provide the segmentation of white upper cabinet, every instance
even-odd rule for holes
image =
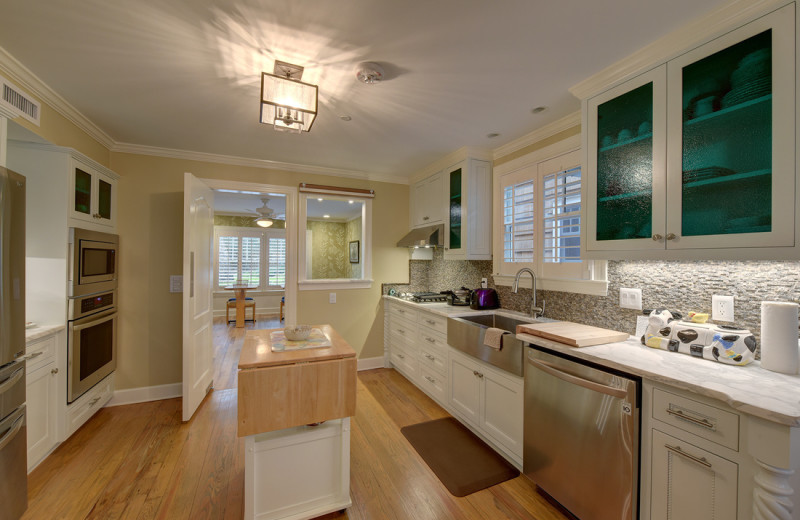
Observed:
[[[714,258],[792,258],[798,255],[796,216],[796,95],[795,5],[789,4],[697,47],[584,101],[584,151],[587,168],[586,199],[586,258],[673,259]]]
[[[412,228],[424,227],[437,224],[442,224],[444,219],[444,207],[442,203],[443,195],[442,171],[431,176],[421,180],[414,184],[412,188],[411,208],[412,220]]]
[[[73,159],[71,166],[71,199],[69,205],[71,218],[111,227],[115,227],[116,201],[116,178],[79,160]]]
[[[445,247],[444,258],[450,260],[492,260],[492,175],[490,162],[469,158],[451,167],[444,170],[445,214]]]

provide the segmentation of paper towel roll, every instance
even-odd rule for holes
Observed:
[[[800,351],[798,344],[798,304],[790,302],[770,302],[766,301],[761,303],[761,364],[763,368],[773,371],[788,374],[797,374],[800,370]]]

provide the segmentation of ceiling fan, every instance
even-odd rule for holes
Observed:
[[[261,199],[263,206],[255,209],[255,210],[259,215],[255,220],[256,224],[261,227],[269,227],[273,225],[274,221],[274,210],[268,207],[269,198],[266,197]]]

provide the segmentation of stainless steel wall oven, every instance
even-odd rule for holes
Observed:
[[[119,243],[118,235],[87,230],[79,228],[70,228],[69,235],[69,283],[68,292],[70,297],[75,297],[94,294],[115,289],[117,285],[117,254]]]
[[[67,399],[70,404],[116,369],[116,344],[118,313],[116,307],[116,289],[108,292],[76,298],[69,299],[68,342]]]

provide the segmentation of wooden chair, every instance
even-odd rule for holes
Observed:
[[[255,301],[250,297],[245,297],[245,321],[250,321],[255,322]],[[228,323],[232,321],[236,321],[235,318],[232,320],[230,318],[230,309],[236,309],[236,298],[231,298],[227,301],[226,312],[226,320]],[[248,307],[252,309],[252,319],[248,320],[246,315]]]

